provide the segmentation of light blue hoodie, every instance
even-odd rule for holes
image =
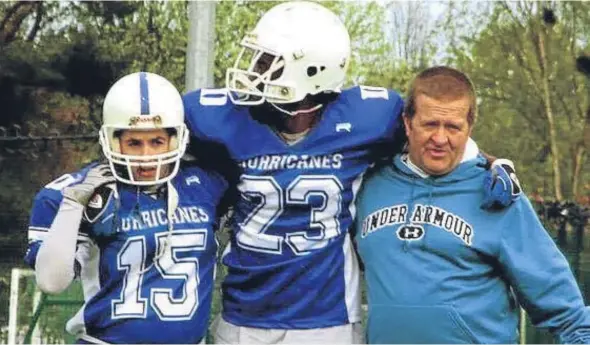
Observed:
[[[518,298],[536,326],[548,329],[563,343],[590,343],[590,309],[585,307],[580,291],[566,260],[540,222],[528,199],[523,196],[507,209],[493,212],[480,209],[483,196],[484,158],[480,156],[462,163],[449,174],[437,178],[421,176],[398,155],[392,165],[381,168],[366,180],[357,202],[356,239],[360,256],[364,262],[369,304],[368,343],[515,343],[518,339]]]

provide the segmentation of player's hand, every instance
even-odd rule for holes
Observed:
[[[84,179],[78,183],[67,187],[62,190],[64,197],[82,205],[86,206],[93,195],[98,188],[107,184],[115,182],[115,178],[112,173],[109,166],[106,164],[99,164],[89,170]]]
[[[520,183],[516,175],[513,162],[507,159],[496,159],[492,164],[484,180],[484,199],[481,206],[485,209],[503,209],[519,198],[522,193]]]

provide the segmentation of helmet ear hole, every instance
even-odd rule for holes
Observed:
[[[316,65],[312,65],[308,67],[307,68],[307,76],[309,77],[313,77],[319,74],[325,70],[326,68],[327,67],[322,65],[318,66]]]
[[[312,77],[318,73],[318,70],[316,66],[309,66],[307,69],[307,75],[308,77]]]

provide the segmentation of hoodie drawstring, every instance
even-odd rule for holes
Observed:
[[[411,224],[411,220],[412,212],[414,208],[415,193],[416,181],[417,177],[416,176],[412,176],[411,181],[410,198],[408,204],[408,215],[406,219],[406,221],[404,225],[407,225]],[[409,248],[409,241],[402,241],[403,243],[403,250],[404,252],[408,252]]]

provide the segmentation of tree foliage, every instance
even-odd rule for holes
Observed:
[[[470,73],[479,90],[481,115],[475,135],[482,148],[494,155],[508,157],[516,161],[519,173],[529,192],[538,192],[548,197],[575,198],[588,194],[588,166],[587,153],[590,142],[587,78],[577,70],[576,58],[587,50],[587,38],[590,31],[589,4],[582,2],[491,2],[474,6],[461,2],[449,2],[446,18],[433,24],[427,15],[429,3],[351,2],[325,1],[324,5],[334,10],[345,20],[353,42],[353,58],[348,82],[390,87],[405,93],[407,84],[417,71],[441,58]],[[58,133],[66,134],[95,131],[100,121],[100,103],[108,87],[119,77],[132,71],[145,70],[163,74],[183,90],[188,25],[187,2],[149,1],[39,2],[14,1],[0,3],[0,98],[3,108],[0,124],[11,134],[16,133],[13,124],[19,125],[22,133]],[[22,199],[0,214],[4,217],[8,214],[25,218],[33,192],[57,175],[97,156],[97,148],[93,143],[69,142],[61,145],[36,143],[38,149],[19,155],[14,144],[2,144],[2,163],[0,181],[9,187],[0,201]],[[223,87],[226,67],[230,67],[240,48],[238,43],[246,31],[254,27],[257,19],[277,2],[226,1],[216,3],[215,85]],[[555,20],[547,20],[547,9],[551,9]],[[22,171],[29,173],[23,184]]]
[[[587,21],[589,5],[582,2],[524,2],[494,2],[489,11],[480,13],[487,21],[476,35],[462,37],[458,45],[450,49],[453,63],[470,74],[478,88],[480,99],[480,118],[476,130],[476,138],[488,152],[511,158],[517,163],[519,174],[530,192],[536,192],[549,198],[566,199],[578,198],[589,191],[584,186],[589,176],[586,157],[588,148],[587,131],[588,84],[585,76],[576,70],[576,59],[587,47],[588,28]],[[547,13],[552,13],[555,20],[546,21]]]
[[[589,53],[590,21],[590,2],[530,1],[469,2],[449,1],[446,16],[437,21],[427,14],[434,4],[429,1],[406,2],[354,2],[322,1],[324,5],[338,13],[344,20],[352,38],[353,52],[348,82],[388,87],[405,92],[408,83],[420,69],[442,60],[469,73],[478,88],[480,115],[474,136],[482,149],[494,155],[513,159],[526,192],[539,194],[547,198],[590,200],[590,163],[587,158],[590,144],[589,58],[579,58]],[[4,1],[0,6],[0,137],[15,136],[92,133],[100,123],[100,105],[106,91],[116,79],[129,72],[143,70],[162,74],[184,91],[188,19],[186,1]],[[22,141],[0,141],[0,181],[2,185],[0,219],[1,259],[19,262],[26,244],[26,225],[33,195],[39,188],[64,172],[74,170],[99,155],[96,141]],[[218,1],[216,7],[215,86],[223,87],[226,69],[234,63],[242,36],[254,26],[258,18],[277,1]]]
[[[127,73],[140,70],[158,73],[173,81],[179,89],[183,91],[188,27],[187,1],[71,1],[67,2],[49,1],[44,2],[13,1],[0,3],[0,97],[3,105],[0,126],[6,129],[1,135],[46,135],[50,133],[67,135],[95,132],[100,123],[100,104],[105,93],[116,79]],[[1,142],[0,151],[0,182],[5,187],[0,202],[9,206],[0,212],[0,222],[7,225],[0,232],[16,250],[21,252],[25,244],[25,225],[33,195],[39,188],[61,174],[75,169],[98,156],[98,148],[95,142],[75,141],[51,141],[31,144]],[[341,15],[350,29],[354,50],[349,83],[376,80],[370,74],[383,68],[383,56],[392,48],[383,34],[384,12],[382,6],[376,3],[343,3],[336,1],[325,1],[324,5]],[[232,64],[240,48],[239,43],[244,34],[253,27],[260,16],[279,2],[241,1],[237,2],[223,1],[216,4],[215,85],[221,87],[225,84],[225,69]]]

